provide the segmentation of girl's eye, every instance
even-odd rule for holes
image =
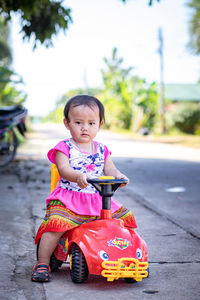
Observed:
[[[74,122],[79,125],[82,123],[79,121]]]
[[[96,124],[93,122],[88,123],[91,125],[92,125]]]

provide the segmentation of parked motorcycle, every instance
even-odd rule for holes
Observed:
[[[15,130],[17,129],[23,136],[26,131],[25,118],[26,120],[27,113],[27,109],[20,105],[16,105],[18,106],[10,106],[0,107],[0,168],[1,168],[7,165],[14,159],[18,145],[18,141]]]

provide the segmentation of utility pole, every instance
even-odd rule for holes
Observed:
[[[161,133],[165,133],[165,113],[164,94],[164,65],[163,44],[163,37],[162,28],[159,28],[158,31],[158,35],[159,45],[158,52],[160,56],[160,80],[159,99],[159,129]]]

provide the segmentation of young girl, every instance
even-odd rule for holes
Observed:
[[[50,271],[49,264],[50,258],[62,235],[67,231],[83,223],[91,222],[100,218],[100,213],[102,205],[101,197],[94,187],[87,182],[87,178],[96,178],[103,175],[109,175],[118,178],[128,178],[117,169],[111,159],[110,153],[106,146],[94,140],[96,135],[103,124],[104,120],[104,108],[101,102],[97,98],[86,95],[79,95],[70,99],[67,103],[64,109],[64,124],[71,134],[71,138],[61,141],[52,149],[48,153],[48,157],[51,162],[56,164],[59,174],[59,184],[46,200],[47,204],[47,209],[45,217],[37,233],[35,242],[37,244],[40,238],[40,243],[37,263],[33,269],[32,276],[32,281],[48,281]],[[118,218],[123,220],[125,225],[133,228],[137,228],[133,213],[112,198],[111,204],[112,214],[114,218]]]

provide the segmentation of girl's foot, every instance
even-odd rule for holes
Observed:
[[[50,267],[48,265],[44,264],[38,264],[34,266],[32,273],[32,281],[43,282],[48,282],[50,279],[49,272],[50,274]]]

